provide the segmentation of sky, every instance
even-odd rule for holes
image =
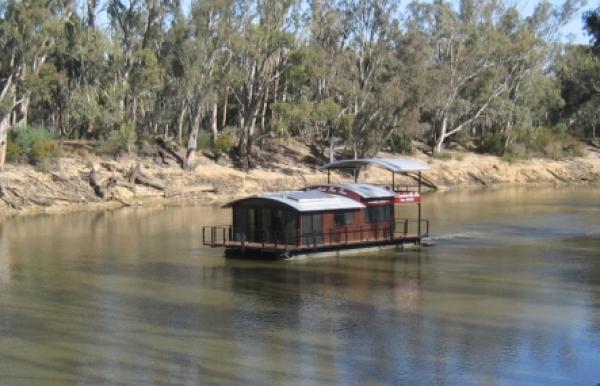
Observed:
[[[568,24],[567,24],[561,29],[562,41],[566,43],[581,44],[590,44],[590,37],[586,34],[584,30],[582,17],[584,12],[590,10],[600,7],[600,0],[588,0],[586,4],[574,15]],[[517,7],[522,14],[529,15],[532,13],[535,6],[540,1],[524,0],[516,0]],[[563,1],[550,0],[550,3],[557,5],[563,3]]]
[[[587,2],[572,18],[569,23],[561,28],[561,40],[566,43],[581,44],[590,44],[590,37],[584,32],[583,25],[582,16],[585,11],[600,7],[600,0],[583,0]],[[505,0],[507,4],[515,4],[517,8],[522,15],[530,15],[533,11],[535,7],[541,0]],[[99,14],[98,21],[107,27],[108,22],[105,14]],[[193,0],[181,0],[184,8],[188,7]],[[549,0],[553,5],[558,5],[564,2],[560,0]],[[401,7],[409,3],[412,0],[401,0]],[[460,0],[450,0],[451,3],[458,4]],[[85,7],[85,2],[81,1],[82,7]],[[123,1],[127,4],[127,0]]]

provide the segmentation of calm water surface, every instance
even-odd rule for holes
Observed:
[[[228,213],[215,207],[179,207],[17,218],[0,222],[0,385],[297,385],[598,385],[600,381],[600,188],[578,187],[555,189],[516,189],[496,191],[439,193],[426,197],[425,214],[431,219],[437,245],[417,251],[295,261],[253,261],[224,259],[221,250],[202,247],[200,235],[201,225],[228,222]]]

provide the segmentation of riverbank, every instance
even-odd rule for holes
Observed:
[[[262,191],[297,189],[306,185],[326,182],[326,173],[318,172],[317,167],[326,161],[315,148],[294,141],[268,140],[256,154],[257,166],[247,173],[235,168],[231,161],[223,157],[214,160],[205,156],[199,156],[194,169],[190,171],[184,170],[174,159],[163,152],[161,158],[148,153],[144,156],[121,155],[115,158],[105,158],[86,154],[82,155],[70,154],[45,163],[41,168],[28,165],[8,165],[0,175],[0,216],[44,212],[61,212],[77,210],[114,208],[126,206],[142,206],[180,202],[221,202]],[[600,150],[590,147],[584,157],[561,160],[533,159],[524,161],[508,162],[498,157],[465,152],[449,152],[441,159],[422,154],[410,157],[429,164],[431,169],[425,173],[427,180],[439,190],[461,188],[537,184],[600,184]],[[376,183],[390,183],[389,172],[375,168],[369,168],[361,174],[361,179]],[[332,172],[332,181],[348,181],[350,176]],[[381,157],[398,156],[382,152]],[[407,177],[406,184],[413,182]]]

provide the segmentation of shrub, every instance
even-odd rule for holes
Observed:
[[[44,139],[33,142],[29,156],[31,163],[37,164],[56,155],[57,153],[57,145],[56,141],[48,139]]]
[[[512,143],[507,146],[506,150],[502,156],[502,159],[508,162],[513,162],[519,160],[528,159],[528,152],[526,146],[520,143]]]
[[[33,144],[38,141],[46,140],[50,140],[54,139],[54,135],[50,132],[44,128],[38,127],[27,127],[14,131],[14,136],[15,142],[17,142],[25,155],[30,154]]]
[[[389,141],[390,150],[395,153],[406,154],[413,154],[412,141],[411,136],[394,134]]]
[[[198,131],[197,142],[197,149],[202,150],[210,150],[212,146],[212,141],[211,134],[206,130],[202,130],[202,129]]]
[[[48,158],[56,156],[58,148],[57,144],[52,133],[45,129],[40,127],[26,127],[12,132],[7,145],[7,159],[14,161],[20,160],[34,164],[41,162]]]
[[[6,160],[9,162],[18,162],[23,160],[23,151],[20,145],[14,139],[11,134],[8,138],[6,150]]]
[[[233,137],[228,133],[223,133],[219,135],[212,145],[212,150],[217,156],[231,152],[235,146],[235,141]]]
[[[449,160],[453,159],[452,155],[450,152],[442,151],[443,152],[438,152],[433,154],[433,158],[440,160]]]
[[[582,156],[586,153],[582,144],[576,139],[561,130],[557,132],[551,129],[543,127],[538,128],[520,129],[513,130],[514,142],[505,150],[509,157],[515,159],[522,159],[534,156],[556,159],[560,159],[565,157]]]
[[[506,140],[506,135],[499,133],[489,133],[484,136],[479,145],[479,149],[484,152],[489,153],[500,156],[504,154],[506,150],[505,146]]]
[[[137,139],[137,134],[132,124],[128,123],[121,126],[119,130],[112,131],[102,147],[101,151],[105,153],[115,155],[122,151],[132,152],[131,151]]]

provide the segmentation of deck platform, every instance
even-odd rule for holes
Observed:
[[[245,254],[276,256],[282,257],[329,251],[346,250],[375,247],[392,246],[400,246],[404,244],[420,244],[422,238],[427,237],[429,233],[429,225],[427,220],[422,220],[422,226],[415,226],[414,232],[409,232],[409,220],[402,220],[396,229],[402,229],[400,233],[387,227],[378,229],[357,229],[334,232],[325,232],[317,235],[309,234],[300,235],[293,243],[273,241],[277,237],[265,237],[265,241],[253,241],[233,240],[232,226],[212,226],[203,228],[203,244],[212,247],[224,247],[230,255]]]

